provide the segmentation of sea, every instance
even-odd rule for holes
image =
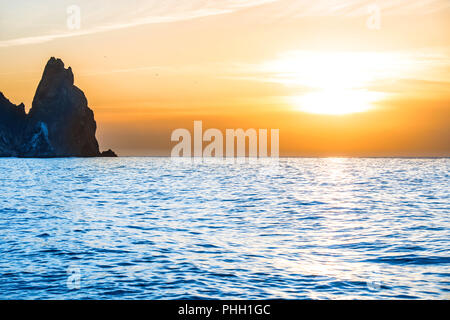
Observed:
[[[450,299],[450,158],[423,159],[407,158],[290,158],[230,161],[209,159],[199,160],[143,157],[139,158],[125,157],[106,159],[0,159],[0,299],[67,299],[71,300],[88,299],[165,299]]]

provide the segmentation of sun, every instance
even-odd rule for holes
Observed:
[[[286,97],[289,104],[299,111],[318,114],[341,115],[368,111],[374,108],[375,104],[387,95],[374,89],[377,80],[390,79],[398,73],[399,62],[396,56],[388,53],[356,52],[326,52],[294,51],[282,55],[279,59],[269,62],[263,66],[264,71],[269,72],[274,75],[270,80],[295,88],[301,88],[299,94]]]
[[[378,93],[372,92],[365,90],[319,90],[299,96],[294,96],[288,98],[290,104],[294,106],[297,110],[310,113],[329,115],[342,115],[368,111],[372,109],[374,105],[383,95]]]

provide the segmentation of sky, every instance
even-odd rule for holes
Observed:
[[[102,149],[110,148],[124,156],[169,155],[174,143],[170,141],[171,132],[178,128],[192,129],[194,120],[202,120],[204,128],[233,129],[280,129],[280,155],[285,156],[450,156],[450,0],[393,0],[389,1],[337,0],[304,1],[300,0],[117,0],[113,1],[99,0],[18,0],[0,2],[0,90],[15,104],[23,103],[29,108],[46,62],[53,56],[60,58],[74,70],[76,85],[84,91],[97,120],[97,136]]]

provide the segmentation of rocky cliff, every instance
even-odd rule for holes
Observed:
[[[0,157],[11,156],[19,156],[20,150],[23,143],[23,133],[26,127],[26,122],[27,116],[25,112],[25,108],[23,104],[17,106],[13,104],[0,92]]]
[[[70,67],[66,69],[62,61],[52,57],[47,64],[33,100],[32,107],[29,113],[25,113],[24,104],[17,106],[13,104],[0,93],[0,157],[83,157],[116,156],[111,150],[101,153],[95,136],[96,124],[93,111],[89,108],[87,100],[83,92],[74,85],[74,76]]]

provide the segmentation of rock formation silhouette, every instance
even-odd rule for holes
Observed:
[[[111,149],[100,154],[98,142],[95,136],[96,130],[96,124],[93,111],[89,108],[87,100],[83,92],[74,85],[74,76],[70,67],[66,69],[62,60],[51,57],[47,64],[33,100],[32,107],[27,115],[23,104],[17,106],[13,104],[0,92],[0,157],[34,157],[38,158],[61,157],[116,157],[115,153]]]

